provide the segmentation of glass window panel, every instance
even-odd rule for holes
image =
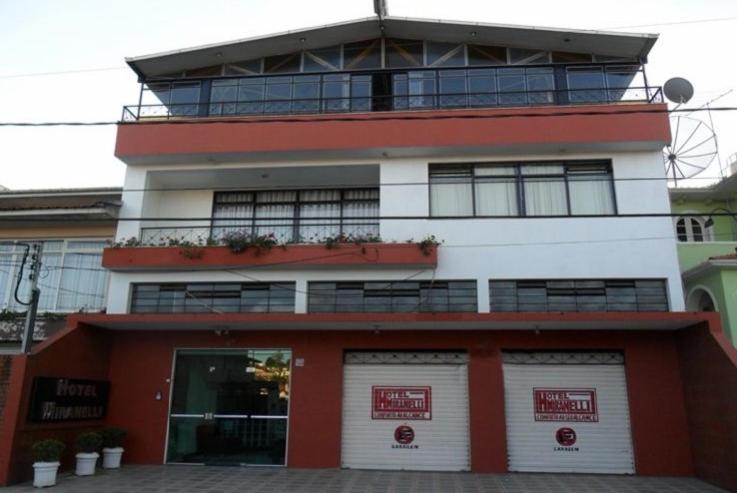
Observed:
[[[685,220],[684,218],[681,218],[677,221],[676,226],[678,240],[684,242],[688,241],[688,234],[686,229]]]
[[[525,205],[526,215],[531,216],[568,215],[568,210],[566,196],[566,188],[564,179],[550,178],[525,178],[524,183]]]
[[[645,88],[644,76],[638,66],[619,66],[615,67],[607,67],[605,72],[609,98],[612,101],[618,101],[623,99],[629,94],[628,99],[647,99],[647,94]]]
[[[300,71],[301,57],[301,52],[290,54],[273,56],[264,58],[264,73],[294,73]]]
[[[238,99],[237,114],[258,114],[264,112],[265,106],[263,102],[265,98],[265,78],[250,78],[239,80],[237,101]]]
[[[431,71],[419,71],[415,72],[409,72],[408,78],[409,108],[430,108],[435,106],[435,99],[436,87],[435,72]]]
[[[296,76],[294,79],[294,99],[292,105],[293,112],[316,112],[319,108],[320,87],[319,80],[319,76]]]
[[[467,98],[467,79],[465,70],[445,70],[439,72],[440,96],[439,100],[441,107],[466,107],[468,103]]]
[[[61,253],[49,253],[45,248],[42,257],[42,265],[38,283],[41,290],[38,309],[40,311],[53,311],[57,310],[70,311],[83,307],[82,303],[70,307],[64,306],[57,306],[59,281],[63,272],[67,275],[73,275],[74,273],[67,274],[66,270],[62,269],[61,260]],[[90,310],[102,308],[101,298],[94,306],[89,307]],[[72,286],[72,289],[86,290],[87,286],[78,285],[80,286]],[[95,266],[90,267],[102,271],[101,261]],[[100,286],[99,294],[104,297],[104,286]],[[75,293],[68,293],[69,297]],[[98,249],[102,252],[102,246]]]
[[[67,241],[67,249],[95,250],[102,252],[102,251],[107,245],[107,241],[89,241],[80,240],[76,241]],[[52,247],[50,242],[44,242],[44,253],[55,250],[59,250]],[[61,242],[53,242],[54,243],[63,243]]]
[[[393,100],[393,109],[407,109],[409,102],[407,97],[408,91],[408,76],[405,74],[394,74],[392,77],[392,94],[394,95]]]
[[[554,175],[558,174],[560,175],[564,174],[565,167],[561,164],[539,164],[535,165],[522,165],[520,168],[522,175]]]
[[[516,168],[513,166],[478,166],[474,168],[474,176],[512,176],[516,175]]]
[[[465,66],[465,53],[463,44],[426,41],[427,59],[427,66]]]
[[[196,115],[198,111],[198,106],[200,91],[200,83],[173,83],[171,92],[170,111],[172,115],[183,116],[187,116]]]
[[[166,105],[170,102],[171,88],[171,84],[167,82],[165,83],[150,83],[145,86],[142,95],[142,105]]]
[[[266,79],[266,97],[265,112],[270,113],[285,113],[289,111],[290,105],[290,101],[292,98],[292,77],[276,77]]]
[[[350,75],[345,74],[339,75],[327,75],[323,77],[323,107],[324,111],[332,112],[341,111],[348,111],[350,108]]]
[[[294,211],[294,205],[290,204],[282,205],[258,205],[256,208],[256,230],[255,234],[260,236],[265,235],[273,235],[279,242],[287,242],[293,240]]]
[[[218,204],[215,209],[213,215],[213,222],[212,239],[219,239],[229,232],[239,231],[250,234],[253,214],[253,205],[249,204],[244,204],[226,205]]]
[[[65,242],[58,240],[43,240],[43,252],[58,251],[62,251]],[[18,250],[23,251],[23,248],[19,246]],[[74,241],[69,243],[75,243]],[[104,242],[103,243],[104,246]]]
[[[344,58],[344,68],[352,70],[355,69],[364,69],[381,68],[381,39],[365,41],[344,44],[343,48]]]
[[[342,217],[343,215],[343,231],[348,235],[363,237],[379,235],[379,202],[377,197],[375,201],[345,202],[343,205]]]
[[[257,59],[233,63],[225,65],[225,75],[252,74],[257,74],[261,73],[262,58]]]
[[[497,105],[496,71],[489,69],[474,69],[468,71],[469,106],[482,106]]]
[[[299,240],[307,242],[317,242],[322,240],[327,237],[332,237],[337,236],[340,232],[340,225],[341,207],[339,203],[325,203],[323,204],[304,204],[300,206],[300,217]]]
[[[441,180],[435,179],[431,180],[430,191],[431,216],[469,216],[473,215],[473,201],[472,186],[471,182],[466,179],[460,178],[444,178]]]
[[[550,104],[554,102],[554,92],[555,86],[553,68],[535,68],[526,70],[528,96],[530,103],[543,104]]]
[[[607,215],[614,214],[614,200],[611,179],[604,177],[596,177],[576,176],[569,176],[569,187],[571,211],[571,215],[584,214],[596,214]]]
[[[385,52],[386,68],[416,67],[423,66],[423,41],[389,38],[385,39]]]
[[[322,72],[342,69],[341,68],[341,46],[335,46],[313,50],[304,51],[303,68],[304,72]]]
[[[63,269],[59,291],[58,309],[66,311],[81,309],[87,310],[98,310],[104,307],[105,292],[107,283],[107,272],[101,267],[102,253],[66,253],[64,257]]]
[[[592,60],[592,55],[588,54],[567,52],[554,51],[552,54],[552,63],[590,63]]]
[[[527,99],[526,94],[525,76],[524,69],[499,69],[497,72],[497,79],[499,95],[499,103],[505,105],[515,105],[526,104]]]
[[[353,75],[351,78],[351,111],[371,111],[372,80],[372,76],[359,76]]]
[[[519,214],[518,210],[517,187],[516,180],[512,179],[500,179],[492,181],[477,181],[475,185],[476,211],[476,215],[509,216],[515,216]]]
[[[493,46],[467,45],[468,55],[468,65],[473,66],[503,65],[507,65],[507,48],[503,47]]]
[[[549,63],[550,58],[548,52],[536,50],[515,48],[510,48],[509,50],[510,64],[538,64]]]
[[[569,92],[569,98],[571,102],[602,102],[606,100],[604,91],[602,90],[605,86],[604,79],[604,74],[599,66],[594,68],[568,68],[567,73]]]
[[[237,101],[238,89],[238,79],[226,79],[224,80],[216,80],[212,81],[210,100],[210,114],[215,115],[221,115],[234,114],[236,109],[235,101]]]

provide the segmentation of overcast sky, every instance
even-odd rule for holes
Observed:
[[[139,88],[134,73],[123,64],[126,57],[372,16],[372,0],[260,0],[210,0],[206,2],[186,0],[123,0],[102,2],[91,0],[0,0],[0,121],[117,121],[125,104],[136,104]],[[388,0],[390,15],[586,29],[615,29],[619,31],[654,32],[662,34],[650,55],[647,71],[651,84],[659,85],[672,76],[686,77],[695,85],[696,95],[688,106],[698,106],[737,86],[737,69],[734,62],[734,33],[737,26],[737,3],[733,0],[619,0],[612,2],[581,0],[498,2],[466,0]],[[113,156],[115,127],[0,128],[0,184],[13,189],[123,185],[124,165]],[[737,149],[737,112],[713,114],[723,165]],[[717,106],[737,106],[737,90],[713,104]],[[24,76],[17,75],[92,69],[106,69],[67,74]],[[701,176],[719,176],[717,163]],[[690,21],[731,17],[735,19],[694,23]],[[692,116],[708,120],[706,113]]]

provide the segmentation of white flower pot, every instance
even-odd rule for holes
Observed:
[[[94,475],[95,472],[96,462],[99,456],[98,452],[88,453],[83,453],[81,452],[76,454],[76,466],[75,473],[77,476],[81,476]]]
[[[33,486],[41,488],[41,487],[54,486],[56,482],[57,473],[61,462],[56,462],[36,462],[33,464],[34,472],[34,477]]]
[[[117,447],[113,448],[103,448],[103,469],[115,469],[120,468],[121,460],[124,449],[121,447]]]

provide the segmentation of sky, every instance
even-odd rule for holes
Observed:
[[[186,0],[36,0],[32,1],[0,0],[0,121],[118,121],[124,105],[137,103],[139,88],[135,75],[125,64],[123,58],[199,45],[373,16],[373,0],[258,0],[210,0],[206,2]],[[737,67],[734,62],[734,32],[737,27],[737,3],[733,0],[619,0],[612,2],[585,0],[533,0],[501,3],[484,0],[388,0],[389,15],[397,16],[584,29],[659,33],[661,37],[650,54],[646,72],[651,85],[660,85],[673,76],[687,77],[695,87],[695,97],[686,107],[699,107],[730,90],[734,90],[711,104],[715,106],[737,106]],[[13,189],[107,186],[122,186],[126,166],[113,156],[116,127],[0,128],[0,185]],[[720,150],[718,159],[692,183],[707,186],[737,150],[737,112],[712,113]],[[709,121],[707,113],[696,113],[690,116]]]

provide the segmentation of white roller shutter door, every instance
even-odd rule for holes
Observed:
[[[342,440],[342,468],[410,470],[461,471],[470,470],[468,390],[467,367],[464,354],[462,364],[438,364],[393,364],[391,358],[380,364],[364,364],[365,358],[347,359],[344,369]]]
[[[617,353],[546,353],[537,353],[525,358],[513,353],[504,353],[505,405],[509,470],[529,472],[561,472],[631,474],[635,473],[631,436],[626,382],[623,359]]]

